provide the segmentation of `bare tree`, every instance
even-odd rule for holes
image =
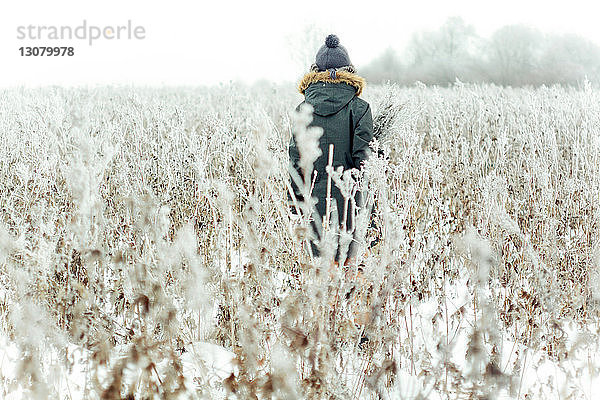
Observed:
[[[550,84],[554,83],[569,84],[576,84],[582,81],[586,78],[596,81],[600,78],[600,48],[593,43],[577,35],[567,34],[569,35],[553,35],[547,38],[545,47],[541,56],[540,62],[541,78],[544,83]]]
[[[324,44],[325,38],[328,33],[321,27],[313,23],[305,26],[302,30],[288,35],[286,39],[290,53],[290,56],[296,67],[298,75],[304,72],[307,72],[310,66],[315,60],[315,56],[320,46]]]
[[[543,45],[543,35],[533,28],[523,25],[509,25],[499,29],[493,34],[488,43],[487,59],[488,63],[488,72],[492,81],[505,85],[539,84],[539,61]]]
[[[600,82],[600,46],[576,35],[543,34],[530,26],[522,25],[511,25],[500,28],[487,40],[479,38],[472,26],[467,25],[460,17],[449,18],[437,31],[418,32],[414,34],[401,58],[390,48],[362,69],[368,79],[376,82],[393,81],[405,84],[411,84],[418,80],[430,84],[446,84],[455,82],[456,78],[466,82],[479,82],[486,81],[504,85],[521,86],[525,85],[558,84],[576,85],[586,79],[595,82]]]
[[[368,65],[362,68],[360,72],[371,82],[376,83],[383,83],[388,81],[395,82],[399,82],[405,79],[403,75],[404,67],[399,59],[397,52],[390,47],[389,47],[379,56]]]
[[[407,58],[412,59],[411,69],[414,73],[416,79],[429,83],[441,83],[452,82],[458,77],[463,79],[472,62],[478,38],[473,27],[467,24],[459,17],[453,17],[448,19],[438,31],[416,33],[412,37],[407,50]]]

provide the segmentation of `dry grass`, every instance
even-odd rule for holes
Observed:
[[[4,396],[87,398],[397,398],[408,399],[445,398],[590,398],[600,362],[597,358],[600,249],[600,91],[587,85],[577,90],[560,88],[516,89],[458,84],[451,88],[369,87],[364,96],[373,103],[381,129],[380,155],[373,158],[358,181],[374,206],[374,223],[366,233],[381,240],[364,259],[364,274],[329,269],[329,260],[312,260],[301,250],[307,230],[290,223],[286,202],[287,144],[293,129],[290,112],[299,100],[289,88],[233,87],[162,89],[125,88],[10,90],[0,91],[0,347],[13,348],[14,372],[3,367],[0,388]],[[214,343],[233,352],[233,367],[218,376],[191,350],[201,342]],[[188,370],[189,354],[201,364],[195,372]],[[380,112],[398,113],[396,124]]]

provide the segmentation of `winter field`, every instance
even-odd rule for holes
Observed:
[[[119,398],[246,399],[595,399],[600,391],[600,92],[586,83],[576,90],[554,87],[516,89],[456,83],[452,88],[367,86],[363,97],[371,103],[381,137],[374,156],[356,181],[343,180],[340,184],[363,188],[374,205],[372,225],[362,220],[367,240],[380,240],[370,251],[361,248],[363,271],[331,269],[329,260],[311,259],[302,248],[307,232],[303,221],[291,221],[286,201],[287,145],[293,131],[311,137],[306,118],[292,111],[302,98],[291,87],[226,85],[208,88],[13,89],[0,92],[0,399],[115,399]]]

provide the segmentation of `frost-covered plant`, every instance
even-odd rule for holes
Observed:
[[[333,180],[348,196],[361,243],[357,265],[331,270],[326,259],[314,260],[306,250],[306,231],[290,222],[287,208],[288,174],[287,143],[294,132],[301,135],[305,182],[312,182],[319,132],[308,127],[309,113],[297,120],[292,110],[299,100],[287,87],[127,88],[1,90],[0,96],[0,397],[134,398],[393,398],[412,399],[529,397],[593,398],[590,388],[598,381],[598,292],[600,197],[600,91],[588,84],[577,90],[558,87],[515,89],[484,85],[458,84],[451,88],[370,86],[364,94],[373,106],[378,139],[372,143],[372,156],[362,171],[332,172]],[[364,207],[352,207],[354,190],[364,193]]]

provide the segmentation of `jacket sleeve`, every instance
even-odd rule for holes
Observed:
[[[299,176],[302,181],[303,179],[302,173],[299,166],[299,152],[297,148],[294,136],[293,134],[290,140],[288,149],[289,161],[288,167],[289,169],[288,173],[289,177],[289,180],[292,190],[297,201],[301,202],[303,201],[303,197],[301,193],[301,189],[297,185],[291,174],[295,171]],[[288,204],[291,205],[293,204],[293,200],[288,190],[287,195]],[[298,112],[304,101],[295,108],[295,112]]]
[[[367,159],[370,153],[369,143],[373,140],[373,123],[370,105],[368,105],[364,113],[360,118],[355,126],[354,133],[352,151],[352,159],[355,168],[360,169],[362,166],[363,161]]]
[[[289,179],[292,190],[293,191],[297,201],[301,202],[303,199],[300,188],[296,184],[295,180],[292,178],[291,174],[295,171],[299,176],[302,181],[302,176],[301,171],[299,165],[299,154],[298,150],[296,146],[295,139],[292,137],[289,144],[289,148],[288,152],[289,156],[289,165],[288,163],[289,171]],[[289,205],[293,204],[293,200],[288,190],[287,196]]]

